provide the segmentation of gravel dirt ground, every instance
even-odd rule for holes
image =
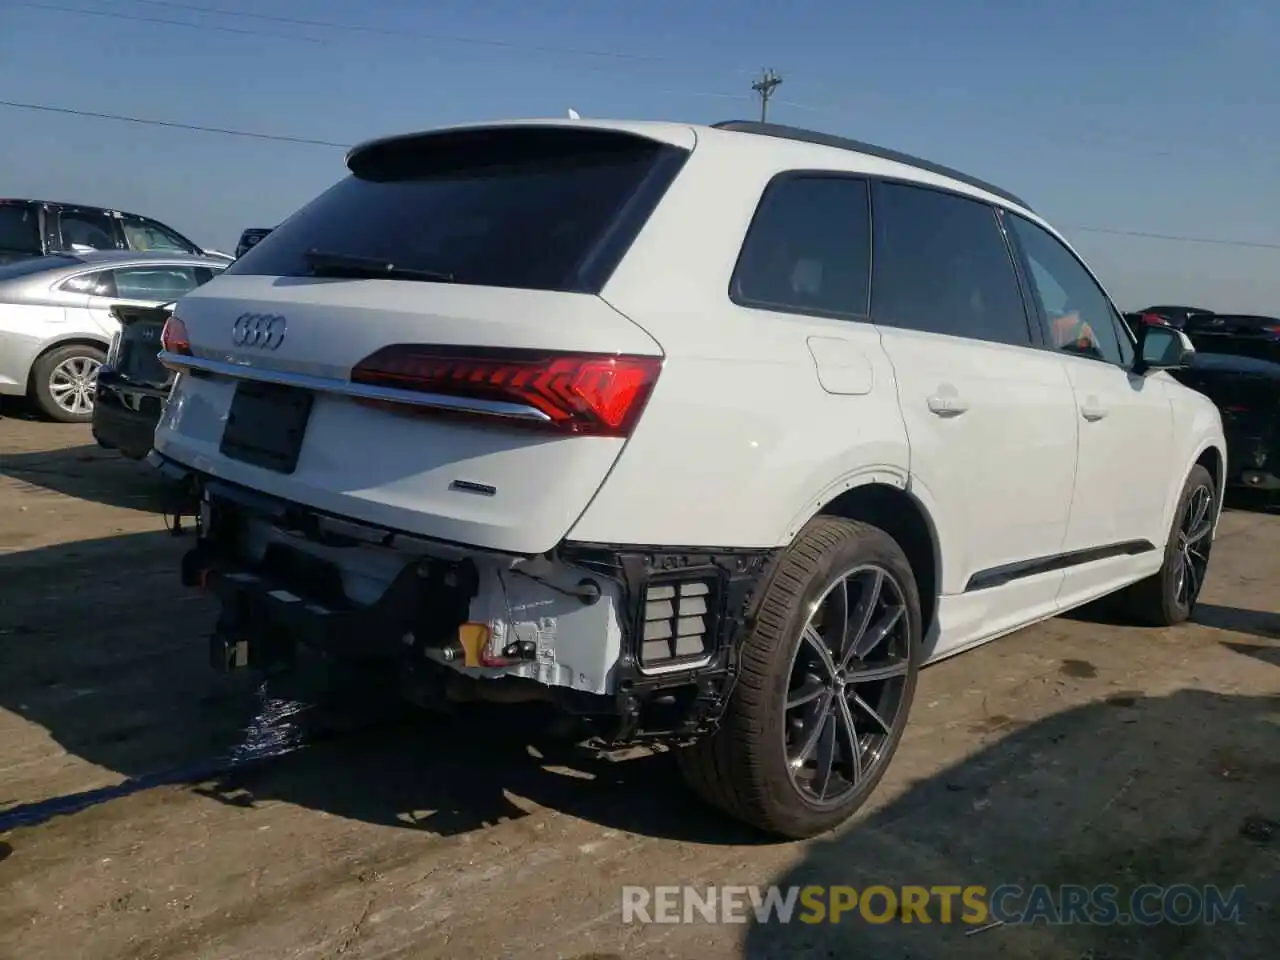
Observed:
[[[0,409],[0,958],[615,957],[1015,958],[1093,960],[1274,957],[1280,914],[1280,517],[1250,508],[1227,512],[1195,623],[1164,631],[1114,626],[1092,613],[1056,619],[925,670],[906,739],[871,804],[842,832],[807,843],[767,843],[701,807],[681,786],[667,755],[611,763],[582,757],[540,733],[541,715],[518,707],[438,719],[409,713],[367,678],[309,675],[285,690],[210,671],[203,642],[213,618],[209,601],[180,587],[175,564],[188,542],[166,534],[152,471],[94,446],[86,428],[34,422],[9,403]],[[845,884],[956,884],[1243,884],[1248,894],[1241,924],[1006,926],[845,922],[833,924],[623,924],[622,885]]]

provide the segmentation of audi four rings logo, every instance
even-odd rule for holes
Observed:
[[[286,330],[286,319],[279,315],[246,313],[239,316],[233,324],[232,340],[234,345],[267,350],[275,350],[282,344]]]

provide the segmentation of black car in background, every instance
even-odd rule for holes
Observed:
[[[1166,306],[1151,306],[1139,311],[1124,315],[1131,323],[1162,323],[1189,333],[1203,322],[1215,316],[1214,311],[1205,308],[1186,306]]]
[[[235,251],[235,257],[238,259],[246,252],[253,247],[272,231],[273,228],[249,228],[244,230],[237,244]]]
[[[1186,331],[1196,349],[1205,353],[1232,354],[1280,363],[1280,318],[1267,316],[1214,313],[1209,318],[1199,319]]]
[[[1203,394],[1215,403],[1222,416],[1227,445],[1228,486],[1269,491],[1274,497],[1280,490],[1280,363],[1237,354],[1204,352],[1198,350],[1188,367],[1169,372],[1185,385]]]
[[[151,218],[131,213],[95,206],[26,199],[0,199],[0,264],[34,257],[99,250],[128,250],[203,255],[231,261],[231,256],[217,251],[204,249],[170,227]]]
[[[168,398],[175,375],[158,361],[161,331],[175,304],[169,303],[154,307],[115,305],[110,311],[121,327],[111,345],[105,362],[98,372],[92,422],[92,433],[98,444],[104,448],[118,450],[127,457],[141,460],[150,452],[155,430]]]

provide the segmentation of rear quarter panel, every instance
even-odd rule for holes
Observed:
[[[855,485],[876,481],[906,487],[909,454],[892,369],[880,346],[879,331],[870,324],[737,307],[728,297],[729,285],[744,236],[768,180],[784,169],[841,169],[842,152],[713,131],[701,133],[692,157],[604,290],[602,296],[660,342],[667,358],[656,391],[618,463],[570,534],[570,539],[593,542],[732,547],[769,547],[787,543],[803,523],[833,497]],[[840,395],[826,391],[818,379],[809,337],[842,339],[866,388]]]

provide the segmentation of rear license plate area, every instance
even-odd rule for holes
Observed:
[[[284,474],[293,473],[296,469],[314,398],[311,392],[295,388],[253,381],[243,381],[237,384],[220,444],[220,452],[226,457]]]

